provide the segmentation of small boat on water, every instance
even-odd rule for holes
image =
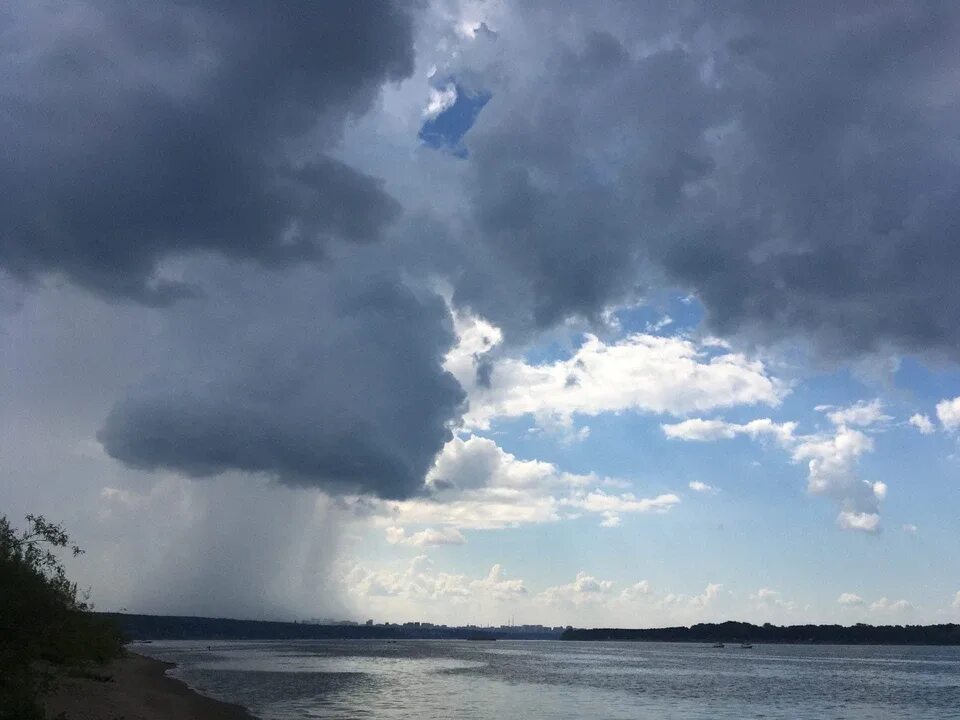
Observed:
[[[721,648],[721,649],[725,647],[725,644],[722,642],[715,642],[712,647],[715,648]]]
[[[745,641],[740,644],[740,648],[743,649],[752,649],[753,645],[749,642]]]

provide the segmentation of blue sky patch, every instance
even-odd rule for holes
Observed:
[[[474,124],[479,113],[491,98],[492,94],[485,92],[471,92],[455,83],[456,100],[452,105],[424,123],[418,134],[418,139],[431,148],[448,152],[460,158],[466,158],[468,153],[463,141],[464,136]]]

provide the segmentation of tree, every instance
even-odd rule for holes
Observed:
[[[123,649],[120,634],[112,625],[91,615],[75,584],[68,579],[55,551],[65,549],[75,556],[84,552],[72,543],[61,525],[49,522],[43,516],[27,515],[27,530],[17,531],[4,516],[0,516],[0,720],[34,720],[44,717],[39,699],[64,672],[75,671],[93,663],[101,664],[119,655]]]

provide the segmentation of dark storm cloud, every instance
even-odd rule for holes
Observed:
[[[532,105],[514,105],[469,142],[475,168],[474,200],[480,232],[496,253],[517,267],[533,288],[533,321],[544,328],[574,313],[597,315],[610,300],[627,295],[638,281],[639,239],[636,214],[645,210],[662,214],[659,206],[675,203],[678,183],[709,169],[709,160],[699,148],[701,130],[720,111],[715,93],[699,85],[695,60],[677,49],[658,53],[641,61],[633,61],[619,42],[608,33],[596,32],[584,37],[582,48],[560,50],[544,92]]]
[[[415,493],[462,410],[462,391],[440,363],[453,338],[445,305],[409,289],[440,274],[453,288],[455,306],[478,311],[522,341],[573,316],[596,319],[609,304],[636,298],[646,286],[662,284],[696,291],[716,328],[765,340],[807,334],[829,352],[849,355],[885,347],[956,355],[960,323],[958,161],[957,15],[952,6],[826,4],[797,11],[783,4],[669,5],[682,11],[651,13],[643,4],[527,3],[492,35],[479,34],[476,68],[468,51],[440,72],[492,97],[464,139],[470,155],[449,173],[441,153],[404,163],[417,129],[388,156],[395,185],[437,214],[424,222],[417,212],[390,226],[388,242],[371,245],[399,209],[376,180],[328,156],[346,121],[368,110],[383,83],[412,73],[412,20],[388,3],[222,4],[185,2],[158,6],[65,5],[52,17],[27,3],[5,12],[0,114],[0,210],[5,218],[0,264],[23,276],[56,271],[102,293],[158,304],[202,286],[205,297],[184,298],[151,316],[164,330],[154,343],[156,368],[114,405],[99,435],[109,454],[132,466],[206,476],[233,470],[264,474],[290,484],[403,498]],[[159,260],[190,253],[175,283],[154,276]],[[290,261],[321,256],[330,236],[352,241],[328,246],[338,261],[321,269]],[[364,144],[391,140],[375,123],[358,131]],[[221,255],[259,260],[233,264]]]
[[[101,293],[159,305],[193,290],[183,284],[154,276],[158,261],[172,254],[213,251],[272,264],[320,257],[330,237],[361,243],[374,240],[399,209],[377,181],[323,154],[338,138],[344,119],[367,111],[384,82],[402,79],[412,72],[412,22],[401,6],[385,2],[184,2],[172,3],[12,3],[0,12],[0,151],[0,266],[24,278],[54,272]]]
[[[389,498],[404,498],[417,493],[436,453],[452,435],[448,425],[462,411],[463,393],[456,380],[439,366],[453,339],[449,313],[437,297],[419,297],[393,280],[363,277],[359,271],[348,280],[328,282],[311,277],[288,278],[278,289],[270,279],[250,278],[240,286],[217,288],[225,303],[220,307],[203,300],[183,302],[184,308],[170,319],[171,333],[164,341],[181,349],[181,358],[168,360],[153,378],[115,406],[98,436],[108,453],[132,467],[171,470],[194,476],[209,476],[232,470],[262,473],[292,485],[312,485],[334,492],[365,492]]]
[[[960,14],[954,3],[821,3],[814,7],[775,3],[680,5],[677,13],[649,13],[644,5],[605,6],[594,12],[573,2],[562,11],[565,31],[531,41],[546,60],[531,76],[504,79],[488,73],[493,98],[467,138],[471,164],[470,193],[480,236],[497,258],[526,279],[532,326],[546,327],[569,315],[596,317],[606,304],[636,297],[640,283],[672,283],[697,293],[717,331],[749,334],[764,341],[799,335],[811,337],[828,353],[853,355],[884,348],[957,357],[960,344],[960,163],[960,62],[956,53]],[[505,297],[491,284],[466,280],[457,289],[457,299],[496,318],[521,318],[512,287]],[[514,27],[499,28],[498,40],[526,52],[522,37],[558,7],[531,8]]]

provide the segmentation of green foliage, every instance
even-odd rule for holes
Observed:
[[[83,552],[72,543],[61,525],[48,522],[41,516],[28,515],[26,530],[16,531],[5,517],[0,516],[0,720],[39,720],[43,715],[39,700],[61,674],[79,669],[94,663],[101,664],[122,653],[122,640],[116,628],[102,618],[91,615],[87,604],[78,592],[76,584],[68,579],[55,551],[65,548],[75,556]]]

